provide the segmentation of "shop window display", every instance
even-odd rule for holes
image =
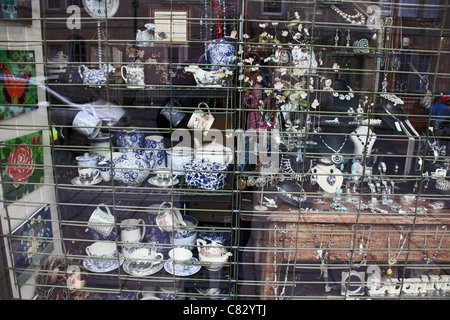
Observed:
[[[449,27],[446,2],[376,1],[366,3],[347,1],[314,1],[310,2],[213,0],[180,2],[84,0],[70,4],[79,7],[80,21],[74,11],[52,10],[44,4],[33,13],[32,23],[40,23],[42,37],[35,39],[42,48],[30,64],[37,74],[25,79],[3,73],[1,88],[4,98],[31,91],[40,97],[29,101],[29,112],[15,114],[16,122],[5,122],[1,129],[28,127],[23,117],[45,110],[37,125],[45,130],[40,171],[45,188],[30,188],[24,180],[20,188],[40,193],[40,201],[2,196],[6,221],[35,222],[35,211],[18,216],[18,208],[40,204],[51,211],[52,235],[19,235],[34,239],[25,247],[38,263],[23,268],[12,258],[6,258],[14,297],[26,299],[146,300],[327,299],[444,299],[448,297],[449,198],[448,79]],[[7,257],[15,257],[11,243],[17,235],[2,224]],[[3,178],[3,190],[16,189],[16,183]],[[11,149],[19,136],[1,140]],[[2,161],[2,177],[9,164]],[[5,43],[19,43],[17,39],[4,39]],[[5,27],[14,22],[1,20]],[[54,200],[44,198],[52,192]]]

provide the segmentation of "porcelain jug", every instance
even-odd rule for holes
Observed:
[[[170,232],[174,231],[177,227],[182,226],[186,226],[186,222],[184,221],[178,208],[173,207],[172,203],[164,202],[160,205],[158,214],[156,218],[156,224],[160,230],[166,232]]]
[[[109,236],[114,228],[115,218],[111,213],[109,208],[104,204],[99,204],[96,209],[92,213],[88,222],[88,227],[99,233],[105,237]],[[104,208],[104,210],[101,209]]]

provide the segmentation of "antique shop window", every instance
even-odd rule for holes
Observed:
[[[0,278],[0,295],[18,299],[59,300],[253,300],[359,299],[376,300],[419,299],[448,299],[450,275],[450,167],[449,146],[450,25],[448,0],[298,1],[220,0],[164,1],[158,1],[23,1],[4,7],[0,21],[0,104],[1,266],[8,279],[3,286]],[[69,13],[60,4],[73,6]]]

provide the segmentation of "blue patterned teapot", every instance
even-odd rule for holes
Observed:
[[[115,67],[111,65],[105,65],[98,69],[90,69],[84,65],[79,65],[78,71],[82,80],[84,84],[88,84],[92,86],[89,87],[97,88],[101,88],[101,85],[107,83],[107,72],[113,73],[116,71]]]
[[[148,177],[150,173],[150,164],[145,154],[141,154],[137,152],[131,151],[127,151],[129,152],[122,153],[122,155],[114,159],[112,164],[114,168],[113,173],[113,179],[119,181],[122,185],[131,186],[140,186]]]

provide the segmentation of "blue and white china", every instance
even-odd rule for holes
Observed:
[[[77,156],[76,159],[78,167],[97,167],[99,159],[99,156],[94,154],[94,156],[88,153],[83,154],[85,155]]]
[[[137,271],[143,271],[147,270],[153,266],[159,264],[163,261],[163,254],[157,251],[155,246],[141,246],[137,247],[133,247],[129,248],[128,252],[128,256],[126,259],[131,262],[130,266],[133,270]]]
[[[100,170],[98,169],[87,167],[81,167],[79,168],[78,169],[78,175],[80,179],[80,182],[85,185],[90,185],[99,178],[101,178],[100,175]]]
[[[207,46],[206,55],[206,62],[211,65],[211,70],[219,70],[225,67],[229,67],[231,70],[236,63],[236,38],[230,37],[222,37],[224,38],[217,39],[212,42]]]
[[[194,157],[194,149],[190,147],[184,146],[176,146],[166,151],[167,155],[167,167],[172,169],[177,175],[185,175],[184,169],[184,165],[191,162]]]
[[[102,177],[100,176],[99,176],[91,182],[90,183],[86,183],[86,182],[81,180],[79,176],[75,177],[71,180],[71,182],[72,184],[78,186],[85,186],[94,185],[98,184],[103,181]]]
[[[194,245],[196,244],[197,236],[198,238],[198,233],[196,229],[198,222],[193,216],[183,215],[183,221],[185,221],[186,225],[185,227],[181,226],[175,229],[175,232],[171,233],[171,240],[175,248],[184,248],[192,251]]]
[[[115,225],[115,217],[111,212],[109,207],[104,204],[99,204],[96,208],[92,213],[88,221],[88,228],[89,228],[99,233],[104,237],[108,237],[114,229]]]
[[[105,156],[109,154],[111,150],[110,137],[108,134],[105,134],[101,132],[99,132],[95,137],[89,138],[91,148],[92,147],[93,147],[93,151],[97,154],[101,156]]]
[[[123,264],[122,266],[124,271],[128,274],[136,276],[146,276],[154,274],[158,272],[164,267],[164,263],[162,262],[156,263],[145,269],[137,268],[136,267],[132,260],[126,259]]]
[[[137,219],[132,218],[128,219],[124,219],[120,224],[121,242],[133,242],[137,243],[142,241],[145,235],[146,227],[144,219]]]
[[[97,136],[101,129],[102,124],[102,120],[98,117],[92,113],[91,113],[86,110],[82,110],[77,113],[73,120],[72,125],[74,130],[88,137],[88,138],[92,138]]]
[[[186,117],[186,114],[181,110],[181,106],[179,102],[175,100],[168,102],[161,111],[160,114],[165,118],[171,123],[173,127],[177,127],[182,120]],[[175,106],[176,103],[179,106]]]
[[[224,164],[212,162],[207,159],[196,159],[187,164],[184,166],[186,171],[185,182],[189,185],[205,189],[214,190],[222,188],[226,183],[227,170],[228,166]]]
[[[207,71],[202,69],[197,65],[191,65],[187,67],[185,67],[185,71],[188,72],[192,73],[196,82],[198,86],[222,87],[222,84],[223,72],[219,71],[220,70]]]
[[[145,155],[130,151],[123,154],[113,160],[113,179],[118,181],[121,184],[127,186],[140,186],[148,177],[150,173],[150,164]]]
[[[100,170],[100,174],[103,180],[107,182],[111,181],[113,164],[111,161],[111,157],[113,160],[121,156],[123,154],[120,152],[113,152],[106,154],[106,155],[99,158],[98,166]]]
[[[127,85],[128,90],[129,89],[140,89],[145,87],[145,81],[144,66],[139,64],[132,64],[134,65],[122,66],[121,71],[121,75]],[[125,70],[125,75],[124,73]]]
[[[83,263],[88,270],[95,272],[107,272],[115,269],[119,267],[123,262],[123,256],[118,253],[115,242],[98,241],[86,247],[86,252],[90,259],[85,259]]]
[[[113,74],[116,70],[115,67],[111,65],[105,65],[98,69],[90,69],[84,65],[79,65],[78,71],[82,80],[84,84],[88,84],[94,88],[101,88],[101,84],[102,85],[107,83],[108,75],[107,77],[108,72]]]
[[[114,259],[106,260],[101,264],[98,263],[98,260],[88,259],[84,259],[83,262],[83,266],[89,271],[97,273],[104,273],[112,271],[117,269],[123,264],[124,260],[123,254],[119,254],[119,258],[115,257]]]
[[[208,243],[214,241],[221,244],[225,246],[230,246],[231,244],[231,232],[227,231],[220,231],[220,229],[215,229],[215,226],[205,226],[203,227],[208,227],[208,231],[204,231],[200,232],[199,231],[198,238],[205,240]]]
[[[213,271],[217,271],[221,269],[223,265],[227,262],[232,253],[227,250],[224,246],[214,241],[210,243],[205,243],[207,242],[201,239],[197,239],[197,247],[199,255],[199,259],[206,268],[208,270]]]
[[[169,188],[175,186],[180,182],[179,179],[175,178],[174,178],[169,181],[165,182],[161,182],[158,178],[157,176],[152,176],[154,177],[149,178],[148,183],[154,186],[162,188]]]
[[[166,167],[166,154],[164,148],[164,137],[157,135],[151,135],[145,137],[144,141],[145,153],[149,162],[151,169]]]
[[[140,130],[134,129],[129,130],[124,130],[116,133],[116,144],[120,152],[124,153],[129,151],[133,151],[137,152],[142,153],[142,149],[144,146],[144,134]]]
[[[164,269],[170,274],[177,276],[190,276],[198,272],[201,268],[201,266],[198,259],[194,257],[192,257],[192,258],[186,261],[180,262],[176,262],[172,259],[170,259],[164,263]]]

